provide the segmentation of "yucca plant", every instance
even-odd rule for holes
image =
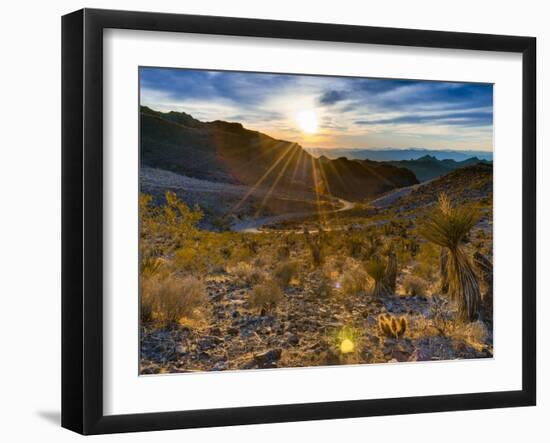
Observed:
[[[420,234],[430,241],[446,250],[448,254],[447,261],[447,269],[449,288],[449,293],[452,299],[456,300],[458,305],[458,319],[462,321],[474,321],[479,311],[481,299],[479,283],[472,264],[465,252],[462,245],[464,239],[477,222],[478,214],[476,210],[465,206],[459,207],[453,207],[445,194],[441,194],[438,206],[428,215],[426,220],[419,230]]]
[[[373,290],[372,295],[376,297],[381,297],[389,294],[390,290],[386,284],[385,279],[385,275],[386,265],[382,261],[378,260],[373,260],[368,262],[365,266],[366,270],[369,275],[375,282]]]
[[[156,275],[160,270],[163,264],[163,260],[158,257],[146,256],[142,256],[140,264],[140,273],[142,277],[152,277]]]
[[[449,289],[448,266],[448,252],[447,248],[442,247],[440,251],[439,264],[439,269],[441,281],[440,284],[440,292],[443,294],[447,294]]]
[[[493,321],[493,264],[488,257],[482,254],[477,250],[473,258],[474,264],[478,270],[485,287],[482,297],[482,308],[483,320],[490,323]]]
[[[324,262],[323,246],[321,234],[317,235],[311,235],[306,227],[304,227],[304,238],[308,247],[309,247],[313,264],[316,267],[320,267]]]
[[[397,269],[397,259],[396,255],[393,251],[389,251],[388,258],[384,274],[384,282],[386,286],[391,292],[395,292],[396,287]]]

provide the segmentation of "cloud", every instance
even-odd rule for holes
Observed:
[[[140,68],[141,103],[159,111],[184,111],[203,121],[222,120],[239,121],[246,127],[264,132],[274,137],[293,141],[308,146],[346,146],[378,147],[383,146],[408,147],[420,144],[444,148],[466,145],[483,149],[492,149],[493,99],[493,87],[489,84],[391,79],[342,77],[159,68]],[[296,122],[296,114],[304,110],[315,110],[319,117],[320,134],[314,137],[303,134]]]
[[[347,93],[342,91],[333,90],[330,90],[326,91],[321,95],[318,102],[324,105],[331,105],[346,99],[347,95]]]
[[[493,113],[492,112],[460,112],[437,115],[401,115],[397,117],[368,120],[359,120],[354,123],[358,125],[384,125],[389,124],[393,125],[400,124],[436,124],[445,125],[468,126],[481,126],[492,125],[493,119]]]

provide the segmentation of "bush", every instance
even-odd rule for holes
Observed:
[[[402,285],[404,291],[407,295],[411,296],[422,295],[426,295],[428,284],[425,280],[417,276],[413,275],[407,275],[404,279]]]
[[[282,287],[287,287],[294,276],[298,275],[299,267],[299,263],[296,261],[285,261],[277,266],[274,271],[273,276]]]
[[[283,300],[283,294],[278,284],[273,280],[267,280],[253,288],[249,301],[252,308],[262,309],[267,311],[271,311]]]
[[[191,318],[195,318],[203,307],[208,303],[208,299],[205,287],[202,281],[194,277],[176,278],[172,276],[167,278],[160,278],[142,279],[141,297],[142,319],[150,319],[155,318],[167,322],[178,322],[182,317]]]
[[[441,248],[431,243],[426,242],[421,244],[419,251],[415,256],[415,260],[412,264],[413,271],[415,275],[429,281],[435,281],[438,277],[438,272],[440,264],[440,254]]]
[[[260,269],[254,266],[244,262],[240,262],[234,266],[229,268],[228,271],[241,279],[248,284],[257,284],[265,279],[265,273]]]
[[[315,279],[313,283],[312,288],[314,293],[317,297],[325,299],[331,297],[333,290],[333,283],[331,279],[323,273],[319,273],[319,277]]]
[[[357,293],[365,291],[368,285],[368,275],[366,271],[359,266],[356,266],[345,270],[340,280],[340,287],[343,293],[349,295],[357,294]]]

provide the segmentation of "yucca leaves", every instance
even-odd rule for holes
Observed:
[[[428,240],[438,245],[452,250],[457,248],[466,236],[475,225],[480,217],[475,209],[465,207],[455,208],[445,211],[439,206],[430,214],[425,222],[420,228],[419,233]]]
[[[448,291],[451,298],[457,301],[458,307],[458,319],[462,321],[472,321],[476,319],[480,308],[481,298],[479,283],[471,262],[466,255],[461,245],[464,239],[475,225],[479,218],[478,213],[475,209],[467,207],[453,207],[447,196],[443,193],[439,199],[439,205],[427,217],[424,223],[419,230],[420,234],[433,243],[443,248],[441,259],[442,271],[442,284],[448,287]]]
[[[376,260],[372,260],[365,265],[367,272],[372,278],[375,282],[373,290],[373,296],[378,297],[390,294],[390,290],[387,285],[385,280],[386,270],[386,265],[381,261]]]

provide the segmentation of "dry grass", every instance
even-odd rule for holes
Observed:
[[[202,308],[208,304],[208,299],[205,287],[202,281],[194,277],[177,278],[173,277],[161,278],[157,277],[151,278],[143,278],[141,290],[141,304],[142,320],[147,321],[154,319],[166,322],[177,322],[184,318],[194,318],[200,315]]]
[[[268,311],[273,311],[279,303],[283,300],[284,296],[277,282],[273,280],[267,280],[262,283],[254,287],[250,295],[249,303],[252,308],[261,309]]]
[[[353,295],[362,292],[366,291],[369,285],[369,277],[366,271],[359,265],[356,265],[351,267],[344,271],[340,279],[340,288],[344,294],[349,295]]]
[[[243,262],[238,262],[236,265],[228,267],[228,272],[235,275],[245,283],[254,285],[259,283],[266,279],[266,273],[261,269],[257,267],[247,263]]]
[[[298,275],[300,265],[297,261],[293,260],[288,260],[279,264],[275,269],[273,273],[273,276],[275,279],[283,288],[288,286],[293,278]]]
[[[406,295],[412,296],[421,295],[426,295],[428,288],[428,283],[423,279],[415,275],[408,275],[403,279],[402,286],[404,291]]]

